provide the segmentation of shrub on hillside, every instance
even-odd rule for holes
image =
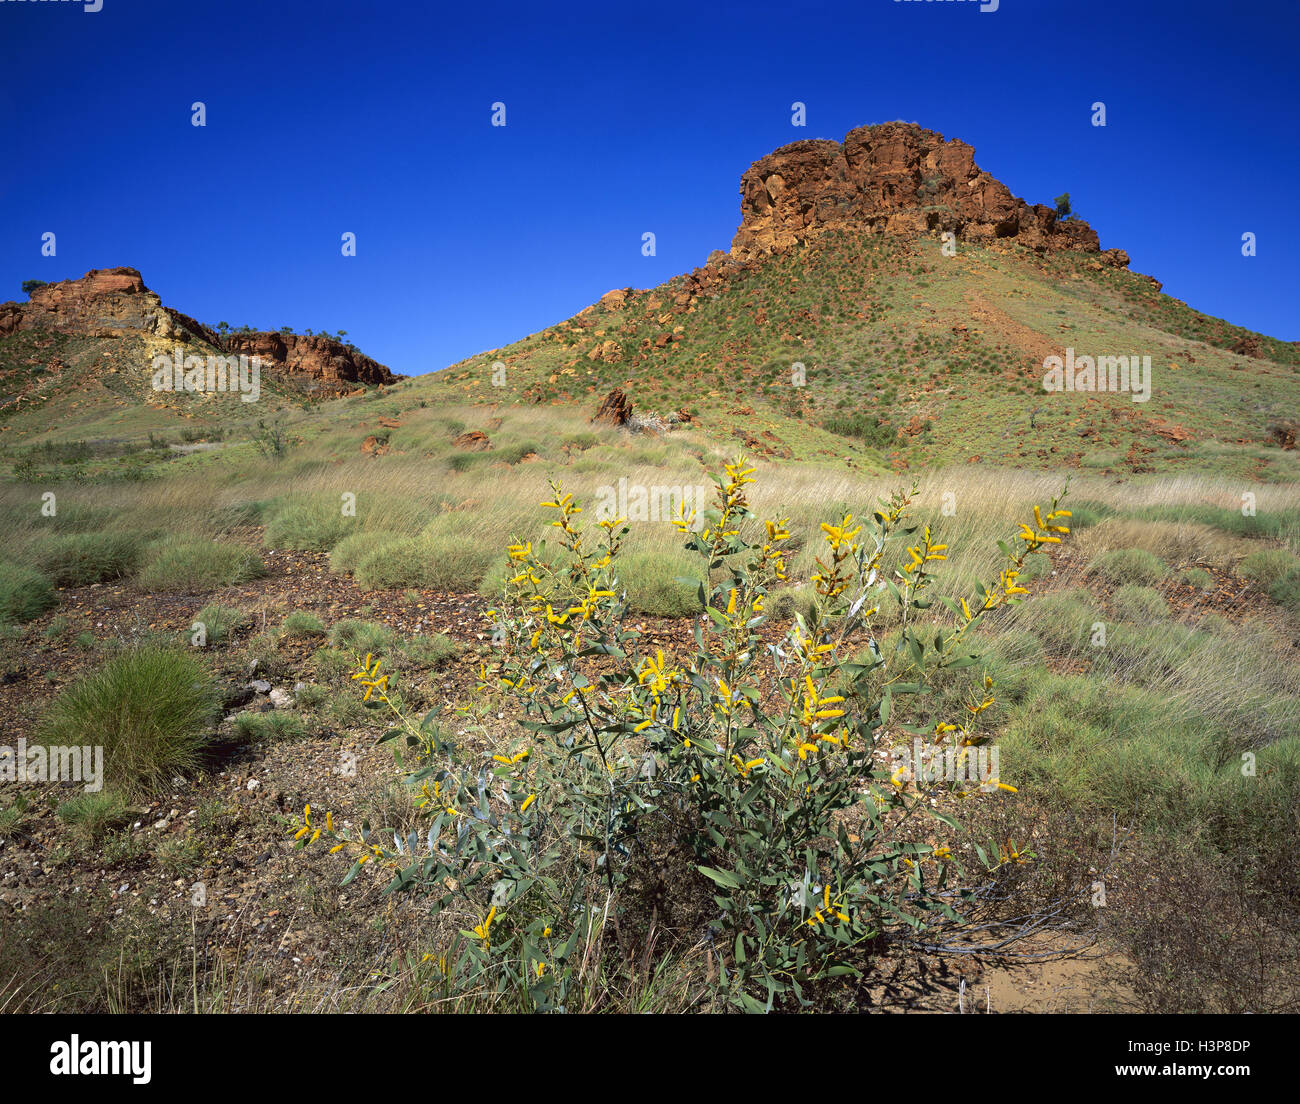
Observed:
[[[281,628],[285,635],[292,638],[300,638],[324,636],[326,632],[324,624],[317,616],[306,611],[294,611],[284,618]]]
[[[1169,605],[1165,598],[1157,591],[1149,587],[1131,584],[1120,587],[1113,596],[1112,601],[1117,613],[1121,619],[1132,622],[1141,623],[1163,619],[1169,615]]]
[[[681,523],[685,547],[698,556],[707,614],[688,660],[648,645],[627,623],[620,520],[583,532],[572,496],[552,484],[555,522],[565,557],[558,570],[521,542],[508,549],[518,569],[492,618],[504,637],[480,677],[493,714],[514,702],[525,714],[520,731],[499,741],[489,762],[463,757],[439,733],[434,712],[418,720],[396,705],[379,658],[358,658],[353,679],[396,720],[386,738],[403,738],[423,753],[411,774],[428,827],[406,833],[338,832],[330,815],[306,808],[297,837],[303,846],[322,839],[355,859],[347,883],[368,863],[393,868],[392,890],[422,889],[464,929],[435,958],[434,981],[450,1000],[476,995],[526,1009],[563,1010],[582,999],[587,972],[649,953],[658,932],[707,928],[705,970],[717,999],[751,1011],[801,1007],[860,976],[886,938],[906,939],[933,920],[956,924],[960,870],[942,838],[954,823],[931,808],[941,791],[1012,788],[986,774],[967,784],[882,767],[876,757],[897,729],[897,708],[934,676],[974,666],[964,640],[990,612],[1019,601],[1023,558],[1069,531],[1054,504],[1011,540],[999,579],[961,601],[943,599],[952,621],[924,638],[914,622],[931,604],[936,571],[948,548],[907,518],[910,496],[898,492],[865,523],[848,516],[822,527],[826,543],[813,581],[815,604],[769,654],[758,631],[768,616],[769,589],[786,579],[788,520],[773,520],[749,543],[748,467],[737,460],[718,481],[718,503],[698,533]],[[972,757],[985,739],[973,721],[994,704],[990,679],[971,680],[952,712],[919,712],[914,733],[930,747]],[[845,657],[847,638],[871,631],[878,603],[899,605],[899,658],[888,673],[879,645],[856,664]],[[984,867],[1020,863],[1032,857],[1009,840],[972,850]],[[884,559],[891,535],[902,553],[895,567]],[[834,686],[852,687],[856,710]]]
[[[382,546],[404,538],[402,534],[389,531],[363,531],[350,534],[334,545],[330,552],[330,571],[334,573],[343,573],[355,571],[358,562]]]
[[[202,625],[205,642],[208,645],[226,643],[243,627],[248,623],[248,617],[237,608],[212,603],[199,610],[193,621]]]
[[[1300,615],[1300,568],[1295,568],[1273,582],[1269,589],[1269,595],[1272,600],[1295,614]]]
[[[152,557],[138,575],[137,584],[143,591],[197,593],[262,577],[268,572],[260,556],[247,546],[211,541],[198,541],[174,537],[165,539],[154,549]]]
[[[292,501],[271,512],[264,529],[264,543],[268,548],[326,552],[346,536],[356,531],[357,525],[355,517],[344,515],[339,500]]]
[[[127,806],[120,794],[109,791],[83,793],[57,806],[56,815],[74,829],[83,842],[89,845],[97,845],[107,832],[122,825],[128,818]]]
[[[82,586],[124,578],[134,573],[140,560],[142,544],[139,537],[133,534],[102,532],[86,532],[48,538],[37,545],[34,556],[35,565],[58,586]]]
[[[104,746],[104,767],[108,785],[131,798],[150,795],[176,775],[192,772],[198,765],[219,707],[209,679],[193,658],[183,653],[152,646],[126,652],[110,660],[102,669],[73,683],[56,698],[39,723],[36,742],[47,745],[79,746],[91,742]]]
[[[446,533],[399,539],[376,547],[357,562],[354,573],[357,584],[368,589],[429,588],[465,593],[475,593],[488,571],[493,558],[493,551],[484,544],[473,540],[464,534]]]
[[[1093,559],[1088,566],[1089,572],[1100,576],[1113,585],[1133,584],[1151,585],[1160,581],[1167,572],[1166,564],[1158,557],[1144,549],[1126,548],[1105,552]]]
[[[0,625],[30,621],[57,604],[58,600],[49,579],[39,572],[29,567],[8,563],[0,563]]]
[[[396,639],[396,633],[386,625],[360,619],[344,619],[334,624],[329,631],[330,642],[335,648],[350,649],[355,652],[377,652],[392,646]]]
[[[633,612],[659,617],[672,618],[686,617],[702,613],[704,606],[700,598],[704,574],[697,560],[679,552],[670,555],[649,551],[625,552],[621,558],[619,581],[626,589],[628,605]]]
[[[1286,549],[1260,549],[1249,554],[1239,564],[1237,570],[1240,575],[1255,582],[1263,589],[1268,589],[1291,572],[1300,569],[1300,559]]]
[[[278,711],[268,712],[244,712],[238,713],[233,722],[234,731],[238,737],[249,742],[298,739],[306,735],[306,725],[296,714]]]

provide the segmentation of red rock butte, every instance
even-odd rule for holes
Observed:
[[[902,236],[950,231],[959,239],[978,244],[1007,238],[1040,253],[1068,250],[1094,254],[1103,264],[1126,268],[1130,257],[1121,249],[1100,250],[1098,234],[1079,218],[1060,219],[1052,207],[1028,204],[975,164],[973,147],[912,124],[897,122],[858,127],[842,141],[802,140],[779,148],[754,163],[741,177],[742,221],[731,246],[732,258],[747,262],[809,242],[827,230],[855,229]]]

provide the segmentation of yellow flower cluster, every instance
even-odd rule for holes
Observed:
[[[379,700],[387,702],[387,693],[389,676],[385,674],[381,676],[379,672],[382,660],[373,658],[372,654],[368,653],[363,663],[358,659],[358,670],[351,676],[353,680],[360,680],[362,686],[366,687],[366,692],[362,701],[369,701],[376,690],[380,691]]]
[[[844,910],[843,900],[832,902],[830,885],[828,884],[824,887],[822,907],[817,910],[812,918],[805,922],[812,927],[827,923],[832,919],[838,919],[844,922],[849,922],[850,918]]]
[[[902,566],[902,574],[907,578],[920,569],[923,574],[925,564],[935,561],[943,561],[947,559],[946,552],[949,545],[933,543],[930,526],[924,527],[922,544],[915,547],[908,547],[906,551],[911,560]]]
[[[1034,510],[1035,528],[1022,521],[1020,538],[1026,542],[1026,552],[1033,552],[1045,544],[1060,543],[1062,537],[1070,532],[1069,527],[1057,523],[1058,518],[1070,518],[1073,514],[1067,510],[1055,510],[1048,513],[1045,518],[1036,504]]]

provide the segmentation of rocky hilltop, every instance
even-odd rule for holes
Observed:
[[[742,221],[731,246],[731,257],[745,262],[786,250],[833,229],[867,229],[884,234],[907,235],[949,231],[972,243],[1009,238],[1040,253],[1067,250],[1096,254],[1104,264],[1122,268],[1130,262],[1124,250],[1100,250],[1098,235],[1082,219],[1060,219],[1052,207],[1028,204],[975,164],[973,147],[910,123],[886,123],[854,129],[842,141],[805,140],[786,145],[755,162],[741,177]]]
[[[107,339],[136,337],[144,339],[148,348],[156,350],[168,342],[187,344],[195,339],[232,355],[259,355],[267,368],[306,385],[305,390],[338,393],[366,384],[391,384],[400,378],[385,366],[331,337],[277,332],[238,332],[222,335],[177,310],[163,305],[159,296],[145,286],[139,271],[128,266],[90,271],[82,278],[43,285],[32,291],[28,303],[9,302],[0,304],[0,337],[26,330],[45,331]]]

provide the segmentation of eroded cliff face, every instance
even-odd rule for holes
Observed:
[[[975,164],[973,147],[912,124],[888,123],[854,129],[843,141],[804,140],[783,147],[755,162],[741,177],[742,221],[730,249],[733,258],[748,262],[812,240],[829,229],[862,229],[898,235],[951,231],[960,239],[977,243],[1009,238],[1039,252],[1070,250],[1094,254],[1105,264],[1126,268],[1130,259],[1121,249],[1101,250],[1096,232],[1080,219],[1059,220],[1053,208],[1028,204]]]
[[[232,333],[222,343],[229,353],[260,356],[264,362],[289,375],[318,382],[327,390],[344,390],[352,384],[392,384],[400,378],[383,365],[332,338],[274,332]]]
[[[144,331],[160,337],[173,337],[180,316],[163,308],[160,297],[146,288],[139,272],[132,267],[91,270],[83,278],[48,284],[33,291],[28,303],[8,302],[0,305],[0,335],[24,329],[48,329],[97,337],[121,336],[127,331]]]
[[[392,384],[399,378],[385,366],[332,338],[272,332],[233,333],[223,336],[186,315],[162,304],[160,297],[145,286],[139,271],[129,266],[89,271],[83,278],[53,283],[33,290],[27,303],[11,302],[0,304],[0,337],[21,330],[44,330],[108,339],[136,336],[146,339],[147,349],[157,349],[158,343],[199,341],[234,355],[243,354],[261,356],[264,367],[312,385],[305,390],[337,393],[365,384]]]

